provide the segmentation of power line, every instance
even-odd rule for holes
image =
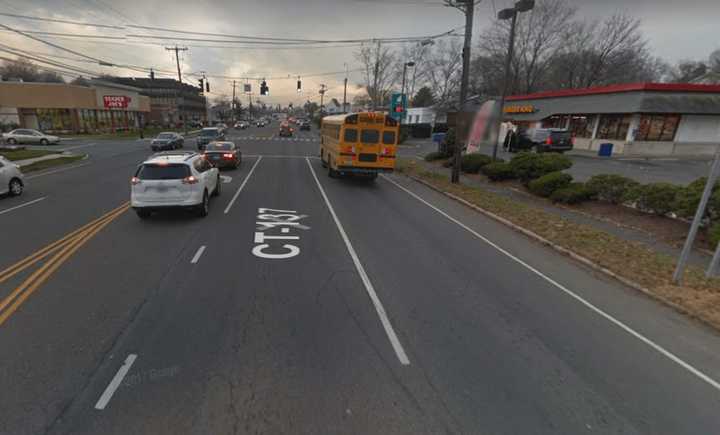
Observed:
[[[8,17],[39,21],[52,22],[56,23],[69,24],[92,27],[103,28],[115,29],[120,30],[125,30],[125,27],[111,25],[88,23],[75,21],[56,19],[40,17],[17,14],[5,13],[0,13],[0,16],[4,16]]]

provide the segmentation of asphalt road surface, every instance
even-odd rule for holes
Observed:
[[[273,126],[230,133],[244,153],[241,169],[223,172],[225,184],[205,220],[183,213],[162,214],[142,222],[126,207],[132,170],[149,154],[148,141],[76,142],[91,158],[77,165],[34,175],[25,196],[0,200],[0,268],[19,265],[0,274],[0,434],[560,434],[720,434],[720,336],[645,297],[601,277],[450,200],[397,174],[369,181],[329,178],[317,157],[318,145],[316,131],[280,141]]]

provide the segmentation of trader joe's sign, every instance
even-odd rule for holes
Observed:
[[[131,100],[131,98],[127,96],[121,96],[105,95],[103,97],[104,107],[109,109],[116,108],[127,108]]]
[[[513,114],[532,113],[536,112],[536,108],[534,106],[530,105],[511,105],[509,106],[505,106],[504,108],[504,112],[507,113]]]

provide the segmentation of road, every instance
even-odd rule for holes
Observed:
[[[703,434],[720,433],[720,335],[612,281],[607,280],[439,194],[396,174],[374,181],[329,178],[317,158],[317,133],[300,132],[294,140],[275,138],[276,126],[230,133],[245,155],[241,169],[224,172],[223,191],[204,220],[181,213],[158,215],[144,222],[122,207],[80,235],[73,246],[66,245],[0,284],[0,297],[4,301],[20,290],[10,304],[0,302],[0,434],[340,434],[426,434],[451,433],[484,434]],[[7,267],[127,202],[132,171],[149,153],[147,141],[106,141],[74,144],[90,154],[89,160],[58,172],[36,174],[24,197],[0,200],[0,223],[4,229],[0,265]],[[23,286],[25,279],[42,285]]]
[[[686,185],[697,179],[708,175],[712,160],[707,158],[667,157],[648,158],[633,156],[609,158],[598,158],[587,153],[578,151],[565,153],[573,162],[573,167],[566,171],[573,176],[576,181],[586,181],[595,174],[616,174],[630,178],[642,183],[665,182],[681,185]],[[437,150],[437,145],[427,140],[413,141],[403,149],[403,155],[424,157],[427,153]],[[516,154],[504,152],[501,147],[498,151],[498,156],[508,161]],[[492,147],[483,145],[481,152],[488,155],[492,155]]]

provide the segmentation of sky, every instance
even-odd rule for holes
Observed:
[[[118,26],[137,25],[231,35],[334,40],[425,36],[439,34],[464,25],[464,17],[458,10],[443,6],[441,0],[122,0],[0,0],[0,12]],[[302,104],[305,100],[319,101],[320,84],[328,85],[327,98],[342,99],[344,69],[349,70],[349,99],[358,92],[362,77],[353,54],[359,47],[346,45],[318,48],[250,46],[239,47],[231,43],[210,43],[182,40],[167,41],[137,37],[99,42],[85,38],[68,38],[52,36],[37,36],[74,51],[113,62],[150,67],[163,71],[176,71],[174,54],[163,47],[173,43],[188,47],[181,57],[183,80],[197,85],[197,76],[187,75],[203,71],[210,75],[234,77],[269,77],[270,95],[259,99],[269,104]],[[599,19],[621,10],[641,19],[643,32],[655,54],[673,63],[682,59],[706,59],[711,52],[720,48],[716,22],[720,12],[720,0],[570,0],[578,9],[577,16],[588,20]],[[18,29],[52,32],[123,37],[127,35],[159,35],[156,31],[135,28],[111,29],[42,22],[0,16],[0,23]],[[25,50],[74,58],[78,57],[19,35],[1,31],[0,43]],[[493,21],[496,10],[513,5],[513,0],[482,0],[475,10],[476,36]],[[61,61],[99,73],[139,76],[138,72],[63,59]],[[232,79],[210,77],[211,96],[232,95]],[[215,39],[228,39],[221,37],[174,34],[179,37]],[[303,86],[302,94],[296,93],[296,81],[299,75]],[[258,91],[258,81],[250,80],[254,93]],[[312,77],[315,73],[340,73]],[[200,47],[208,44],[223,48]],[[243,80],[235,80],[238,87]]]

